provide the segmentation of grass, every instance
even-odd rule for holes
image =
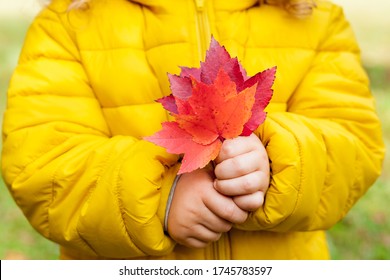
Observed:
[[[366,194],[357,204],[344,219],[344,220],[333,227],[328,233],[328,239],[330,244],[332,259],[354,259],[377,260],[390,260],[390,212],[386,200],[390,194],[389,184],[379,180]]]
[[[390,174],[384,173],[375,184],[342,221],[333,227],[328,233],[332,259],[390,259],[390,209],[387,204],[390,196]],[[7,189],[0,179],[0,212],[2,216],[0,223],[0,259],[58,259],[58,247],[54,244],[40,236],[28,223],[21,212],[12,199]],[[12,20],[1,18],[0,23],[0,111],[1,115],[5,106],[5,94],[11,73],[17,60],[29,20]],[[390,88],[390,65],[380,65],[369,63],[367,69],[372,82],[372,89],[377,101],[378,112],[382,121],[384,134],[387,147],[390,147],[390,99],[388,95]],[[390,170],[390,158],[387,154],[384,165],[384,170]]]

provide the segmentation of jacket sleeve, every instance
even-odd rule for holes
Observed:
[[[95,256],[114,258],[126,258],[150,255],[163,255],[173,250],[174,242],[164,234],[163,225],[167,197],[178,168],[176,156],[168,154],[165,150],[145,141],[129,136],[112,136],[106,123],[99,103],[90,86],[82,65],[77,47],[56,13],[46,8],[36,19],[29,30],[18,65],[11,80],[8,95],[8,103],[4,117],[3,130],[2,170],[4,179],[14,198],[34,228],[46,237],[64,246]]]
[[[384,144],[382,139],[380,122],[376,113],[374,101],[370,92],[368,79],[360,63],[360,54],[351,29],[339,7],[333,7],[330,17],[328,27],[318,48],[317,53],[309,70],[289,101],[287,113],[270,113],[262,127],[257,132],[265,145],[269,156],[271,169],[271,183],[262,208],[251,214],[246,223],[237,227],[246,230],[266,230],[282,232],[291,231],[305,231],[323,229],[328,229],[344,217],[351,208],[375,181],[380,174],[384,152]]]

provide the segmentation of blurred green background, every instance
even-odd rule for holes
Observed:
[[[390,260],[390,209],[388,201],[390,197],[390,157],[388,152],[385,160],[383,174],[369,191],[354,207],[345,219],[332,228],[328,234],[332,259],[385,259]],[[363,62],[371,79],[372,91],[376,98],[378,112],[381,118],[387,147],[390,147],[390,4],[389,0],[336,0],[335,2],[343,6],[346,14],[354,29],[362,50],[362,56]],[[58,259],[58,250],[57,246],[46,240],[32,229],[12,199],[4,183],[0,179],[0,259]],[[11,74],[16,64],[26,31],[39,6],[38,0],[0,0],[0,125],[6,102],[6,91]]]

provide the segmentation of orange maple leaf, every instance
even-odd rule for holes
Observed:
[[[248,78],[246,72],[236,58],[231,58],[228,52],[212,37],[210,48],[207,53],[205,62],[201,63],[201,68],[190,68],[182,67],[181,75],[169,75],[172,94],[158,100],[163,106],[174,117],[174,121],[162,123],[163,129],[152,136],[144,138],[149,141],[166,148],[169,153],[184,154],[179,174],[192,171],[198,168],[202,168],[217,157],[223,140],[241,136],[248,136],[265,120],[266,114],[264,110],[272,97],[273,92],[271,88],[275,78],[276,66]]]

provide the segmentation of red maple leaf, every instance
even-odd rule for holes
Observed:
[[[275,77],[276,67],[270,68],[249,78],[237,58],[231,58],[228,52],[212,37],[209,50],[207,52],[205,62],[201,63],[201,68],[192,68],[182,67],[180,75],[168,75],[172,94],[156,101],[161,103],[165,109],[169,111],[175,120],[171,122],[162,123],[163,129],[152,136],[144,138],[149,141],[166,148],[169,153],[184,154],[179,174],[192,171],[198,168],[202,168],[217,157],[221,146],[224,139],[230,139],[239,136],[248,136],[267,118],[264,110],[270,101],[273,93],[272,87]]]
[[[149,141],[150,141],[166,148],[169,153],[180,154],[184,154],[181,167],[179,171],[179,174],[192,171],[198,168],[206,166],[209,162],[217,157],[222,143],[221,139],[217,139],[209,144],[204,145],[193,141],[193,136],[180,127],[178,123],[174,122],[164,122],[162,125],[163,129],[152,136],[144,138]]]

